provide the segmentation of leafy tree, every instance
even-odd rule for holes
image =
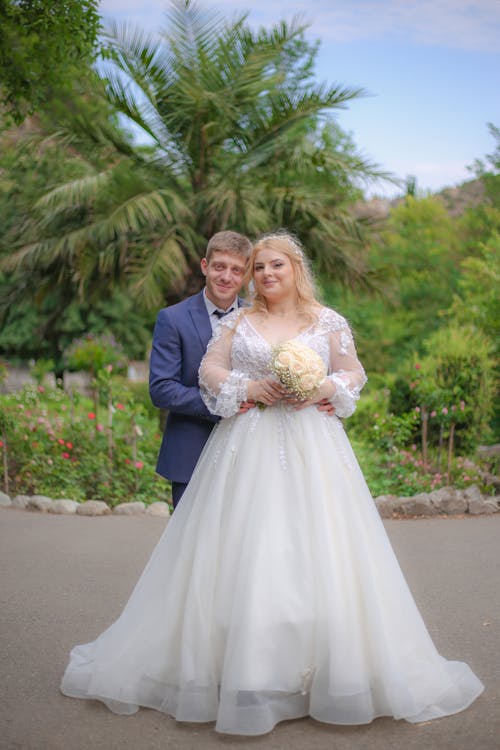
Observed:
[[[54,95],[55,91],[69,87],[72,78],[85,72],[85,62],[94,59],[100,25],[97,9],[99,0],[18,0],[0,0],[0,69],[1,73],[0,100],[7,116],[19,124],[28,115],[41,108]]]
[[[416,350],[422,350],[424,339],[442,324],[442,314],[450,304],[457,287],[462,250],[454,223],[440,202],[433,197],[419,198],[408,196],[391,210],[388,218],[379,229],[378,239],[370,245],[367,262],[375,282],[375,293],[365,294],[343,289],[334,279],[324,286],[327,300],[349,317],[358,333],[360,347],[369,371],[381,373],[396,369]]]
[[[197,268],[207,240],[215,231],[229,227],[251,234],[283,225],[293,227],[303,238],[322,269],[336,271],[342,279],[363,278],[362,230],[348,210],[359,180],[374,178],[381,173],[357,154],[352,145],[326,114],[342,106],[363,92],[348,87],[317,85],[311,80],[315,49],[304,40],[303,27],[294,22],[255,32],[246,25],[244,16],[230,24],[212,13],[203,13],[191,0],[179,0],[171,5],[168,29],[158,41],[136,30],[114,27],[110,33],[105,72],[108,101],[127,123],[142,131],[142,145],[137,145],[103,112],[100,117],[79,116],[67,130],[71,135],[98,145],[99,158],[88,156],[83,176],[63,182],[40,198],[16,243],[23,245],[4,262],[4,268],[67,283],[70,277],[82,296],[105,295],[112,284],[126,284],[135,296],[151,309],[196,289],[202,284]]]
[[[490,338],[468,326],[460,326],[452,325],[443,327],[428,338],[425,344],[428,354],[420,360],[416,390],[428,412],[434,411],[438,421],[444,421],[449,430],[453,424],[459,444],[468,448],[474,447],[478,441],[488,436],[494,403],[494,360],[492,355]]]
[[[135,359],[143,358],[149,345],[154,316],[118,288],[107,287],[106,294],[98,296],[86,295],[80,298],[78,283],[66,267],[61,267],[49,258],[47,266],[43,265],[26,273],[23,268],[0,273],[0,352],[11,359],[25,360],[43,358],[53,360],[56,372],[60,374],[64,366],[61,353],[73,339],[87,333],[112,332],[124,347],[128,357]],[[39,117],[23,127],[24,138],[15,128],[3,133],[0,142],[0,212],[3,220],[0,229],[0,257],[9,258],[16,236],[27,233],[27,222],[37,200],[51,187],[61,181],[79,178],[88,171],[88,144],[75,137],[70,142],[43,135],[44,119]],[[92,152],[95,159],[106,159],[106,153],[93,147]],[[90,112],[99,111],[93,102]],[[61,101],[61,113],[65,104]]]

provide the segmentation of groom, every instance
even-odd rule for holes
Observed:
[[[156,469],[159,474],[171,480],[174,510],[180,500],[203,448],[218,418],[208,411],[200,396],[198,384],[198,370],[214,328],[220,317],[241,305],[238,295],[241,289],[252,244],[247,237],[232,231],[217,232],[209,241],[205,256],[201,261],[201,270],[205,277],[205,287],[201,292],[159,312],[154,331],[150,367],[149,387],[152,401],[155,406],[169,411]]]

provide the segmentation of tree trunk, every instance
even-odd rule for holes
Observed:
[[[4,482],[4,489],[6,494],[9,495],[9,484],[8,461],[8,447],[6,430],[2,428],[3,453],[3,460]]]
[[[450,484],[452,478],[452,474],[451,467],[453,454],[454,442],[455,423],[453,421],[450,425],[450,431],[448,445],[448,455],[447,478],[447,483]]]
[[[422,450],[423,470],[427,473],[428,467],[428,414],[427,409],[424,405],[421,409],[421,428],[422,446]]]

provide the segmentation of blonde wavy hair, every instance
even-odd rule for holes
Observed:
[[[260,250],[272,248],[288,257],[294,271],[299,311],[309,319],[314,320],[317,316],[315,310],[319,305],[317,291],[309,261],[299,240],[292,234],[284,230],[266,234],[260,237],[254,245],[249,258],[244,284],[249,291],[248,296],[251,303],[251,310],[258,311],[267,311],[266,299],[256,291],[251,285],[256,257]]]

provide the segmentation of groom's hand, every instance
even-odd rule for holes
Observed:
[[[335,408],[327,398],[324,398],[316,404],[318,410],[324,412],[329,416],[333,416],[335,412]]]
[[[243,402],[242,402],[239,409],[239,414],[243,414],[247,412],[250,409],[255,407],[256,406],[256,402],[252,400],[248,400]]]

